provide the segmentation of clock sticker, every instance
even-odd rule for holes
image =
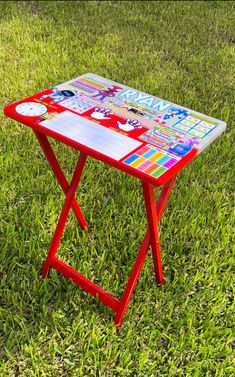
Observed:
[[[47,108],[45,105],[35,102],[25,102],[20,104],[15,107],[15,111],[19,114],[24,116],[28,116],[32,117],[36,116],[40,116],[46,113],[47,112]]]

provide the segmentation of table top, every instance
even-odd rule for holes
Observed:
[[[105,162],[138,178],[157,186],[162,185],[179,171],[223,132],[227,123],[126,86],[91,73],[88,73],[5,107],[4,113],[15,120],[56,139],[97,159]]]

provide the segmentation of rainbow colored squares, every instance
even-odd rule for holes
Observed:
[[[134,153],[129,156],[122,162],[132,167],[156,178],[163,174],[181,159],[157,148],[148,144],[141,148]]]

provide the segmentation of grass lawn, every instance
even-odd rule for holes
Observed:
[[[234,229],[234,150],[235,2],[115,2],[68,2],[0,1],[0,76],[1,80],[0,113],[0,185],[1,218],[0,223],[0,377],[61,376],[167,376],[235,376],[234,349]],[[5,105],[72,78],[86,72],[93,72],[228,122],[227,132],[180,173],[160,225],[163,263],[166,283],[161,288],[155,284],[151,252],[148,256],[120,331],[117,335],[112,320],[113,313],[67,279],[52,271],[49,278],[42,281],[39,274],[51,239],[64,198],[44,158],[33,134],[29,129],[3,116],[2,110]],[[77,198],[93,231],[88,235],[80,230],[72,214],[57,255],[119,298],[122,292],[146,228],[146,222],[140,182],[130,176],[89,158]],[[53,141],[62,166],[70,177],[77,158],[77,152]]]

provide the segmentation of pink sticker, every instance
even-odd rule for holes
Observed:
[[[152,162],[148,160],[147,160],[144,162],[139,166],[138,165],[138,170],[144,171],[146,169],[151,165],[152,165]]]
[[[140,156],[149,151],[151,149],[147,146],[145,146],[135,152],[137,154]]]

